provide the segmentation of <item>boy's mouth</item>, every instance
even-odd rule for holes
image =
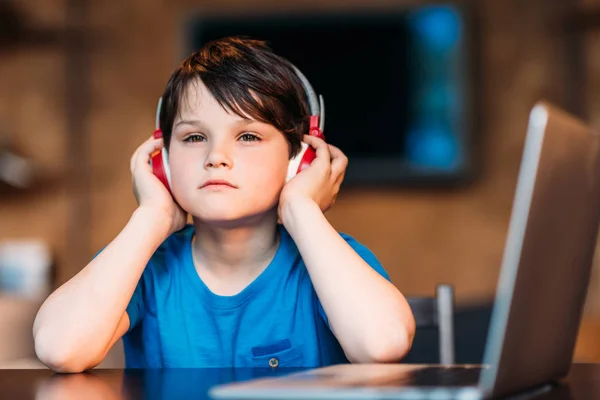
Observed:
[[[202,190],[202,188],[211,187],[227,187],[236,188],[236,186],[226,180],[222,179],[210,179],[203,183],[200,187]]]

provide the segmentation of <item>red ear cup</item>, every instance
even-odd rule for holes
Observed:
[[[298,173],[307,168],[313,161],[316,157],[316,150],[302,141],[303,150],[290,161],[286,180],[288,181],[293,178]],[[310,117],[309,135],[318,137],[324,140],[324,136],[319,126],[319,117],[315,115]]]
[[[309,167],[312,162],[316,157],[316,152],[313,148],[309,146],[304,153],[304,154],[299,164],[298,169],[296,173],[298,173],[305,169]]]
[[[316,152],[314,148],[310,146],[308,146],[300,162],[299,167],[297,172],[301,171],[308,167],[316,157]],[[318,137],[324,140],[324,136],[319,126],[319,116],[314,115],[310,117],[309,131],[309,135]]]
[[[325,139],[323,133],[320,128],[319,125],[319,116],[317,115],[313,115],[310,117],[309,130],[309,135],[318,137],[324,140]]]
[[[166,159],[163,153],[166,150],[164,149],[156,151],[151,155],[151,163],[154,175],[158,178],[172,195],[168,177],[167,176],[167,170],[168,166],[164,162]],[[162,132],[159,128],[153,132],[153,137],[158,139],[162,137]]]

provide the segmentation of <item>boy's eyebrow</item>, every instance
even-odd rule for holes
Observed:
[[[174,124],[174,128],[178,126],[183,124],[190,125],[198,127],[205,127],[205,125],[202,120],[196,119],[185,119],[179,121]],[[236,126],[237,125],[241,125],[245,126],[260,121],[258,121],[251,119],[240,119],[235,121]]]
[[[181,120],[175,123],[174,126],[175,127],[184,124],[201,127],[205,126],[201,120],[194,119],[190,119],[192,120]]]

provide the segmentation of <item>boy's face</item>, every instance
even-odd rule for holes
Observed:
[[[243,119],[234,113],[225,111],[202,83],[198,81],[190,85],[181,100],[179,112],[174,121],[169,150],[169,159],[173,193],[179,205],[193,216],[206,221],[222,222],[240,220],[261,214],[274,209],[278,202],[280,192],[284,185],[287,171],[289,148],[284,135],[271,125],[249,119]],[[209,180],[223,180],[233,185],[217,184],[204,186]]]

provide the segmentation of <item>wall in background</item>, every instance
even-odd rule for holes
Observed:
[[[408,295],[432,294],[436,282],[447,282],[455,285],[458,303],[476,302],[493,296],[507,229],[529,110],[538,99],[544,97],[568,108],[567,93],[569,80],[565,38],[554,24],[561,19],[568,2],[483,0],[474,3],[478,12],[481,57],[480,116],[481,120],[479,153],[481,173],[477,182],[468,187],[449,190],[344,189],[327,217],[336,228],[352,235],[372,249],[390,273],[395,284]],[[278,7],[301,9],[398,6],[398,2],[386,1],[302,1],[281,3],[274,1],[177,1],[167,2],[133,0],[117,2],[90,2],[86,26],[94,44],[90,52],[91,103],[83,134],[87,135],[90,173],[90,225],[79,228],[90,233],[88,246],[75,258],[70,251],[68,231],[73,199],[64,182],[30,194],[3,197],[0,201],[0,238],[37,235],[49,241],[56,253],[58,264],[57,285],[72,277],[97,250],[108,243],[125,224],[135,207],[129,172],[129,158],[136,147],[153,132],[156,101],[172,70],[183,57],[181,22],[192,12],[258,12]],[[18,144],[29,154],[47,168],[59,172],[65,170],[67,161],[64,56],[60,49],[24,50],[2,55],[0,66],[0,118]],[[39,25],[65,26],[66,0],[38,3],[29,0],[19,2]],[[598,113],[592,120],[599,127]]]

